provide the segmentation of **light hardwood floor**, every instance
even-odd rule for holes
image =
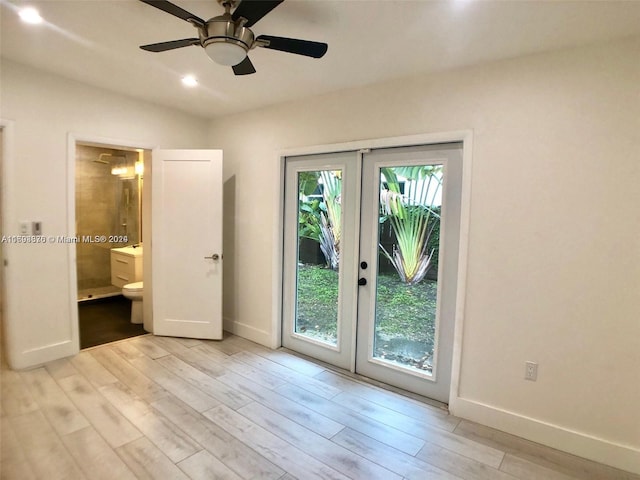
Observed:
[[[59,360],[33,370],[17,372],[1,368],[1,479],[240,479],[403,479],[534,480],[605,479],[636,480],[640,477],[573,456],[448,415],[445,410],[359,380],[281,350],[272,351],[233,335],[220,342],[168,338],[148,335],[86,350],[72,358]]]

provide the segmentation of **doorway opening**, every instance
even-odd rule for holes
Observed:
[[[80,348],[86,348],[146,333],[142,324],[142,317],[134,318],[132,306],[137,298],[129,294],[128,286],[143,281],[143,227],[144,150],[118,146],[76,142],[75,149],[75,230],[76,278]],[[142,294],[142,283],[140,283],[140,298]]]
[[[287,348],[380,381],[448,404],[451,379],[454,330],[456,310],[462,189],[462,142],[285,157],[283,289],[282,345]]]

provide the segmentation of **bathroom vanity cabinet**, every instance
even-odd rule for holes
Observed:
[[[138,282],[143,280],[142,247],[124,247],[111,249],[111,284],[120,288],[129,283]]]

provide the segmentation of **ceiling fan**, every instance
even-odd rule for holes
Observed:
[[[193,45],[200,45],[212,60],[222,65],[231,66],[236,75],[254,74],[256,71],[251,61],[247,55],[248,51],[256,47],[261,47],[320,59],[326,52],[328,47],[326,43],[264,35],[256,37],[250,28],[285,0],[217,0],[225,8],[225,13],[205,21],[197,16],[166,0],[139,0],[145,3],[184,20],[193,25],[198,30],[199,38],[189,38],[144,45],[139,48],[152,52],[161,52]],[[237,6],[232,14],[230,11]]]

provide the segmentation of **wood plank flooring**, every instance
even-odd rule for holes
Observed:
[[[1,375],[2,398],[0,479],[162,479],[258,479],[469,480],[640,480],[638,476],[567,454],[451,416],[445,410],[359,380],[287,352],[270,350],[233,335],[220,342],[180,339],[145,335],[85,350],[73,358],[59,360],[28,371],[12,372],[3,364]]]

